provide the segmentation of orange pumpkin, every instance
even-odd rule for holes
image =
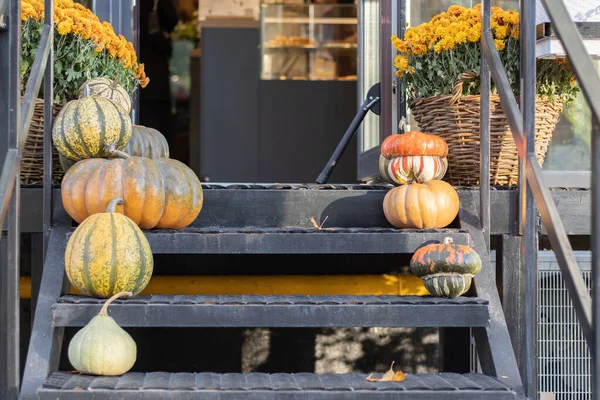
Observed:
[[[454,220],[458,213],[459,207],[459,198],[455,189],[445,181],[437,180],[432,180],[422,184],[417,183],[402,185],[392,189],[385,195],[383,203],[383,210],[386,218],[391,225],[398,228],[408,228],[429,229],[446,227]]]
[[[110,156],[123,157],[111,159],[95,158],[83,160],[72,166],[65,174],[61,186],[61,192],[63,204],[68,214],[79,223],[92,214],[104,212],[112,198],[122,198],[125,204],[117,206],[116,211],[125,215],[131,219],[142,229],[160,228],[167,229],[181,229],[192,223],[199,214],[203,204],[203,194],[200,180],[189,167],[177,160],[166,158],[153,159],[142,157],[130,156],[120,151],[113,151]]]
[[[427,155],[432,156],[447,157],[448,153],[448,146],[444,139],[436,135],[426,133],[417,131],[411,131],[403,133],[391,135],[386,138],[381,145],[381,154],[388,159],[393,157],[402,156],[414,156]]]
[[[399,185],[415,182],[423,183],[431,180],[444,178],[448,165],[447,159],[448,149],[447,143],[439,136],[416,131],[410,131],[402,134],[396,134],[386,137],[381,146],[379,162],[379,170],[383,179],[392,184]]]

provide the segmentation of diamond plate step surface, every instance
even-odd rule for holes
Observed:
[[[236,399],[248,400],[327,399],[418,399],[429,400],[442,399],[483,400],[490,399],[501,400],[517,398],[516,393],[510,388],[496,379],[485,375],[444,373],[436,374],[408,374],[404,382],[369,382],[365,380],[366,374],[359,373],[341,374],[318,374],[307,373],[281,374],[251,373],[247,374],[233,373],[222,374],[210,373],[169,373],[163,372],[141,373],[128,373],[118,377],[100,377],[72,374],[68,372],[58,372],[51,375],[38,392],[40,399],[62,400],[111,399],[217,399],[221,400]]]
[[[133,327],[154,326],[193,327],[392,327],[480,327],[487,326],[489,321],[488,301],[473,297],[461,297],[448,299],[425,296],[314,296],[302,295],[282,296],[260,295],[155,295],[151,296],[136,296],[130,299],[118,299],[109,306],[109,313],[120,325]],[[53,308],[53,326],[84,326],[97,314],[105,300],[77,295],[67,295],[58,299]]]
[[[414,230],[410,229],[378,228],[215,228],[203,228],[189,227],[178,230],[148,230],[144,232],[154,254],[324,254],[403,254],[412,253],[426,242],[443,242],[444,238],[449,237],[457,244],[469,244],[468,232],[457,229]]]

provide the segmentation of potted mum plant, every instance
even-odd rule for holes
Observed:
[[[110,23],[100,21],[91,10],[71,0],[55,0],[54,5],[54,55],[53,110],[55,117],[65,103],[78,98],[78,90],[86,80],[101,76],[117,82],[127,90],[130,95],[139,87],[144,87],[150,82],[144,71],[144,65],[139,63],[133,45],[122,36],[115,33]],[[44,7],[44,0],[21,0],[22,39],[20,69],[23,90],[31,71],[43,29]],[[44,127],[43,100],[43,86],[36,103],[28,138],[24,148],[21,164],[21,182],[27,184],[40,183],[43,179],[43,131]],[[63,173],[58,161],[58,153],[54,151],[54,174],[55,182],[59,181]]]
[[[449,168],[445,178],[454,185],[469,186],[479,184],[479,152],[480,68],[481,4],[469,8],[453,5],[424,24],[406,29],[403,40],[392,35],[392,42],[398,53],[395,59],[396,74],[404,80],[407,91],[407,103],[420,130],[439,135],[445,139],[449,148]],[[536,98],[536,156],[542,164],[555,126],[564,105],[574,100],[579,89],[575,84],[574,76],[565,59],[537,59]],[[492,82],[491,109],[491,184],[511,186],[518,183],[518,153],[509,127],[500,103],[500,99]],[[491,32],[515,96],[519,96],[519,13],[492,6]]]

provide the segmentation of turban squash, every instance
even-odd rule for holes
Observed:
[[[432,180],[424,183],[415,183],[394,187],[386,193],[383,202],[384,215],[390,224],[398,228],[409,228],[426,229],[443,228],[447,226],[454,220],[458,213],[460,201],[457,193],[453,186],[444,181],[438,180]]]
[[[142,229],[160,228],[165,229],[181,229],[192,223],[200,213],[203,203],[203,194],[200,180],[189,167],[177,160],[166,158],[151,159],[144,157],[130,156],[122,152],[111,149],[108,154],[118,158],[108,159],[98,158],[83,160],[72,166],[64,176],[61,185],[62,202],[68,214],[76,221],[80,223],[89,216],[104,211],[111,199],[118,197],[124,199],[124,204],[116,207],[117,212],[121,212],[133,220]]]
[[[153,271],[153,255],[149,244],[141,229],[129,218],[121,214],[115,212],[116,205],[124,203],[121,198],[112,199],[105,211],[89,216],[77,227],[68,240],[65,252],[65,269],[68,281],[80,292],[91,297],[108,298],[122,291],[126,291],[137,294],[143,290],[149,282]]]
[[[482,265],[481,258],[474,249],[467,245],[454,244],[451,238],[446,238],[442,244],[429,244],[418,249],[413,255],[410,262],[410,269],[413,274],[422,278],[424,285],[430,294],[437,297],[456,297],[466,292],[470,287],[473,277],[481,271]]]
[[[404,133],[392,135],[385,138],[380,148],[379,169],[382,178],[393,185],[401,185],[414,182],[423,183],[431,180],[442,179],[446,172],[448,167],[447,157],[448,153],[447,143],[441,137],[417,131],[410,131]]]
[[[104,97],[94,96],[89,96],[70,101],[63,107],[55,119],[52,131],[52,140],[58,152],[69,160],[78,161],[83,159],[109,156],[105,149],[107,144],[114,143],[117,150],[123,149],[128,143],[131,137],[132,123],[129,114],[118,104]]]

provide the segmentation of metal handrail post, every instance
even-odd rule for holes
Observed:
[[[481,95],[480,102],[480,217],[480,221],[484,236],[487,252],[490,253],[490,110],[491,88],[491,80],[489,64],[483,51],[481,51],[480,88]],[[491,21],[491,0],[482,0],[482,32],[490,31]],[[481,35],[481,42],[484,42],[484,35]]]
[[[592,115],[592,122],[593,129],[592,140],[592,157],[591,161],[592,173],[592,178],[591,183],[592,189],[592,223],[591,238],[592,260],[592,315],[593,345],[590,352],[591,356],[591,370],[592,400],[600,400],[600,213],[598,210],[600,203],[600,116]]]
[[[592,112],[592,133],[591,142],[592,154],[591,163],[592,177],[591,181],[592,201],[591,213],[592,223],[591,238],[592,260],[592,285],[591,336],[588,340],[591,357],[591,372],[592,400],[600,400],[600,213],[598,209],[600,205],[600,94],[598,90],[600,79],[593,63],[587,52],[581,37],[562,0],[543,0],[542,4],[550,18],[554,23],[557,35],[564,47],[571,66],[575,72],[583,94]]]
[[[19,172],[20,163],[19,148],[20,112],[20,76],[19,72],[21,44],[20,0],[10,0],[8,4],[5,17],[1,17],[7,29],[0,34],[0,84],[1,89],[0,100],[0,137],[7,146],[2,146],[7,159],[12,152],[13,158],[9,178],[12,191],[4,194],[11,197],[7,214],[6,227],[8,234],[4,237],[4,226],[0,226],[0,231],[5,241],[0,262],[0,398],[10,400],[17,399],[20,381],[19,304],[19,274],[20,225],[19,216],[20,197]]]
[[[520,177],[525,178],[519,182],[521,198],[521,222],[524,239],[522,243],[522,265],[525,269],[524,314],[525,321],[524,328],[524,359],[525,391],[530,398],[535,399],[538,391],[537,350],[537,298],[538,280],[537,273],[538,267],[537,263],[538,245],[536,224],[537,220],[537,210],[531,187],[524,173],[520,173]],[[535,112],[536,90],[536,58],[535,54],[536,36],[536,0],[520,0],[520,106],[523,122],[523,139],[525,143],[525,151],[528,156],[533,154],[535,160]],[[526,157],[521,157],[520,167],[522,172],[526,167]]]
[[[52,221],[53,199],[53,156],[52,133],[53,111],[54,94],[53,89],[54,73],[53,46],[50,46],[47,62],[44,75],[44,122],[43,171],[43,212],[42,216],[43,240],[43,261],[45,259]],[[45,0],[44,19],[46,26],[54,27],[54,20],[53,16],[54,4],[54,0]],[[50,38],[50,43],[54,43],[53,34],[54,30],[51,29]]]

